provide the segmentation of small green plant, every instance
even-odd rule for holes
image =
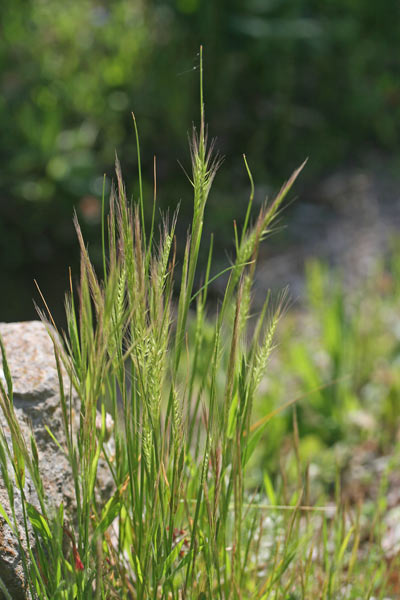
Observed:
[[[134,118],[139,160],[139,202],[128,203],[118,160],[116,164],[117,187],[111,193],[108,217],[106,223],[104,195],[102,219],[103,274],[101,282],[92,265],[76,217],[75,222],[81,253],[80,291],[76,298],[72,287],[66,299],[67,330],[63,349],[53,328],[49,327],[59,372],[60,393],[68,457],[74,480],[77,511],[67,523],[62,504],[55,512],[47,505],[34,438],[29,451],[19,429],[13,409],[12,381],[3,345],[2,356],[7,388],[0,382],[0,402],[12,434],[11,448],[3,432],[0,439],[0,462],[12,509],[14,500],[13,477],[22,495],[28,548],[24,564],[31,597],[43,600],[137,599],[276,598],[333,598],[352,581],[354,595],[369,590],[354,572],[359,544],[358,521],[346,529],[344,508],[310,522],[306,496],[300,486],[288,497],[289,489],[274,490],[267,473],[264,477],[265,493],[248,485],[247,472],[250,460],[261,439],[268,417],[257,424],[252,419],[253,407],[273,345],[274,334],[285,305],[284,293],[274,304],[268,294],[251,336],[248,331],[252,285],[259,244],[264,239],[302,167],[296,171],[270,204],[262,207],[252,226],[250,222],[254,184],[245,158],[251,185],[250,199],[242,232],[235,231],[235,256],[221,304],[213,321],[206,317],[207,292],[211,280],[212,240],[203,285],[195,291],[194,284],[207,200],[219,161],[207,139],[204,114],[201,56],[200,104],[201,114],[199,131],[194,130],[191,144],[193,201],[193,220],[183,256],[177,302],[173,298],[176,266],[175,233],[176,215],[162,223],[157,244],[155,238],[154,209],[150,232],[146,232],[140,166],[139,136]],[[95,493],[99,457],[106,459],[114,484],[114,493],[100,504]],[[79,400],[79,427],[74,431],[71,407],[61,369],[65,369]],[[37,491],[39,504],[36,508],[24,500],[24,475],[27,468]],[[106,407],[115,421],[110,441],[106,439]],[[364,574],[373,570],[380,558],[373,562],[363,561]],[[96,427],[97,410],[101,409],[101,428]],[[36,544],[30,543],[29,522],[33,530]],[[2,510],[12,528],[16,523]]]

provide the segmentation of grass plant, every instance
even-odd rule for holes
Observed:
[[[297,599],[370,598],[384,589],[385,572],[375,537],[371,537],[372,552],[360,551],[361,534],[360,515],[341,503],[338,483],[336,506],[309,506],[308,475],[299,462],[296,486],[284,480],[276,487],[265,470],[262,486],[249,485],[248,468],[273,413],[255,423],[253,409],[274,343],[275,330],[285,308],[285,293],[273,301],[268,293],[250,337],[249,332],[253,278],[259,248],[302,167],[296,170],[271,203],[264,205],[251,225],[253,181],[246,161],[251,187],[248,212],[241,233],[235,229],[235,253],[224,295],[214,319],[207,315],[207,295],[212,275],[212,240],[202,286],[195,290],[199,251],[203,236],[203,218],[210,189],[220,162],[208,140],[205,123],[201,58],[200,77],[200,126],[191,138],[193,221],[186,241],[178,284],[175,230],[177,215],[163,219],[156,242],[154,211],[150,231],[146,233],[137,126],[134,118],[139,160],[139,200],[129,203],[118,159],[116,163],[116,185],[111,192],[107,220],[104,197],[102,207],[103,274],[100,280],[94,269],[78,223],[74,218],[81,254],[79,294],[71,288],[66,298],[67,331],[60,336],[52,326],[51,314],[41,315],[54,342],[66,443],[63,448],[72,470],[77,514],[67,516],[63,506],[49,507],[40,477],[40,465],[34,439],[27,445],[20,432],[13,408],[13,390],[5,350],[1,346],[6,385],[0,384],[0,402],[11,431],[12,444],[0,433],[0,463],[12,513],[1,512],[23,545],[23,537],[13,518],[14,480],[22,496],[27,544],[23,556],[31,598],[62,600],[135,599]],[[99,459],[106,460],[115,491],[106,499],[96,487]],[[38,506],[29,505],[24,496],[24,470],[28,471],[38,495]],[[80,404],[76,429],[64,369]],[[111,413],[114,425],[111,432],[107,430],[106,411]],[[101,427],[96,426],[100,409]]]

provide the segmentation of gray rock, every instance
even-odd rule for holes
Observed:
[[[66,448],[59,392],[59,383],[54,352],[53,343],[44,324],[38,321],[15,323],[0,323],[0,334],[3,340],[13,383],[14,409],[28,448],[30,448],[30,437],[33,432],[38,450],[40,471],[49,507],[58,507],[62,501],[66,510],[73,514],[75,499],[72,474],[67,458],[46,430],[46,425],[62,447]],[[0,519],[0,576],[10,591],[11,597],[16,600],[27,598],[20,551],[17,539],[1,516]],[[108,499],[112,484],[103,460],[99,465],[101,496],[104,501]],[[14,485],[16,515],[24,547],[27,539],[23,532],[22,505]],[[25,496],[30,503],[38,506],[37,497],[28,473],[26,473]],[[0,479],[0,502],[8,514],[10,510],[7,491],[3,479]],[[11,435],[3,412],[0,408],[0,425],[11,448]],[[71,397],[73,413],[77,422],[79,413],[77,397],[73,392]],[[70,386],[64,370],[63,377],[65,393],[69,394]],[[5,378],[0,356],[0,377],[5,388]],[[12,473],[11,464],[8,472]]]
[[[33,432],[38,449],[43,483],[51,503],[59,505],[62,500],[69,507],[73,500],[73,489],[69,466],[66,457],[51,437],[46,429],[48,427],[62,447],[65,447],[65,438],[63,428],[59,392],[59,384],[52,340],[49,335],[44,324],[38,321],[15,323],[0,323],[0,331],[6,351],[7,359],[13,382],[14,406],[17,418],[22,426],[28,446],[31,432]],[[64,386],[67,394],[69,390],[68,378],[63,371]],[[77,401],[76,396],[72,394],[73,409],[76,413]],[[0,376],[4,383],[4,373],[0,367]],[[1,423],[5,422],[3,414]]]
[[[27,446],[30,447],[30,437],[33,433],[37,444],[42,477],[49,504],[59,505],[62,500],[70,506],[73,498],[72,478],[66,458],[48,434],[45,427],[48,426],[62,446],[64,439],[59,402],[59,386],[52,342],[44,325],[40,321],[21,323],[0,323],[0,331],[6,351],[8,365],[12,376],[13,386],[14,410]],[[3,518],[0,518],[0,576],[8,589],[13,599],[19,600],[27,597],[23,566],[18,540]],[[21,498],[16,486],[14,485],[16,519],[24,550],[27,542],[24,530]],[[39,506],[33,484],[26,469],[24,494],[29,503]],[[8,494],[3,479],[0,483],[0,502],[12,521]],[[12,447],[10,431],[4,413],[0,409],[0,425],[10,448]],[[0,360],[0,379],[7,390],[3,367]],[[12,467],[9,463],[9,476],[13,479]]]
[[[27,597],[23,565],[17,540],[14,534],[6,523],[4,519],[0,516],[0,577],[8,590],[12,598],[16,600],[25,600]],[[8,514],[10,513],[8,495],[1,482],[0,487],[0,503]],[[15,503],[15,511],[18,522],[22,520],[22,507],[20,495],[16,492]],[[20,530],[23,546],[26,547],[26,538],[22,530]],[[29,489],[27,489],[26,493],[28,501],[33,501],[29,494]],[[0,598],[3,600],[4,596],[0,590]],[[26,488],[32,489],[28,484]]]

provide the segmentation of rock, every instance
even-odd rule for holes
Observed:
[[[36,441],[43,483],[51,503],[59,505],[62,500],[67,506],[71,506],[74,496],[71,476],[68,462],[64,454],[53,440],[46,429],[48,427],[62,447],[65,447],[65,438],[63,428],[59,392],[59,384],[52,340],[49,335],[44,324],[38,321],[15,323],[0,323],[0,331],[6,351],[7,359],[13,382],[14,409],[22,427],[26,442],[30,445],[29,439],[32,430]],[[66,394],[70,393],[68,379],[64,371],[63,380]],[[77,397],[72,393],[73,410],[77,409]],[[0,367],[0,376],[4,383],[4,373]],[[0,414],[2,425],[4,421],[4,415]]]
[[[67,512],[74,513],[75,498],[72,474],[67,458],[50,436],[46,428],[47,426],[61,446],[66,447],[60,402],[59,385],[53,343],[43,323],[39,321],[15,323],[0,323],[0,332],[5,348],[13,383],[14,410],[27,445],[30,449],[30,437],[33,432],[38,449],[40,473],[49,507],[58,507],[62,501]],[[9,588],[12,598],[18,600],[27,598],[20,552],[17,540],[2,517],[0,517],[0,576]],[[108,499],[112,482],[104,462],[100,460],[99,469],[103,502]],[[28,473],[26,473],[25,494],[28,501],[38,507],[37,497]],[[14,485],[16,514],[20,530],[23,531],[23,525],[21,501]],[[9,515],[8,494],[3,480],[0,480],[0,502]],[[11,445],[11,438],[8,426],[2,410],[0,408],[0,425],[6,436],[7,442]],[[79,415],[79,408],[76,394],[71,393],[73,414]],[[63,371],[64,390],[67,396],[70,389],[67,374]],[[0,377],[6,389],[4,373],[0,356]],[[23,546],[27,539],[22,535]],[[13,476],[10,464],[9,473]]]
[[[0,331],[6,351],[7,359],[13,382],[14,409],[24,438],[29,448],[31,434],[33,433],[37,444],[41,471],[44,487],[49,503],[58,506],[62,500],[68,505],[72,504],[73,496],[72,478],[67,460],[46,430],[46,424],[61,444],[66,440],[63,434],[59,396],[59,386],[52,342],[43,323],[36,321],[23,323],[0,323]],[[14,600],[27,598],[22,559],[17,539],[3,518],[0,518],[0,575]],[[23,525],[22,505],[20,495],[15,486],[15,513],[24,548],[26,548],[26,538]],[[38,507],[38,500],[29,474],[26,469],[25,494],[27,501]],[[10,517],[10,508],[7,490],[2,480],[0,484],[0,502]],[[10,431],[3,413],[0,409],[0,425],[5,434],[8,445],[12,448]],[[7,389],[3,368],[0,366],[0,375],[3,385]],[[13,478],[11,465],[9,465],[10,478]]]
[[[0,516],[0,577],[8,590],[13,600],[24,600],[28,597],[27,592],[22,560],[19,549],[18,543],[14,534],[6,523],[4,519]],[[20,494],[15,491],[15,502],[14,507],[17,520],[20,526],[20,531],[24,548],[26,548],[26,538],[22,526],[22,506]],[[3,480],[0,483],[0,502],[7,514],[10,514],[10,509],[8,495],[6,490],[3,485]],[[25,494],[28,501],[35,504],[36,497],[32,483],[27,475],[25,487]],[[4,597],[0,590],[0,598],[3,600]]]

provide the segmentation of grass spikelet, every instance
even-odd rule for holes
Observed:
[[[255,391],[259,385],[265,372],[270,355],[273,349],[273,342],[276,329],[279,321],[284,313],[287,299],[287,290],[285,290],[278,300],[276,308],[272,312],[268,322],[263,340],[257,350],[255,355],[252,379],[252,387]]]

